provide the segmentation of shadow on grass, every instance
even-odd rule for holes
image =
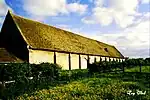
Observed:
[[[4,98],[6,98],[3,100],[16,100],[16,97],[20,96],[24,94],[28,94],[28,96],[30,96],[37,91],[44,89],[50,89],[55,87],[59,85],[64,85],[69,83],[66,81],[62,81],[54,80],[52,81],[47,82],[35,83],[29,82],[25,84],[20,83],[16,84],[10,84],[6,86],[6,90],[5,92],[6,94]],[[7,88],[8,87],[10,88]]]

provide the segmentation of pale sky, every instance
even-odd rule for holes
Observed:
[[[113,45],[125,56],[133,58],[134,57],[150,57],[150,0],[0,0],[0,27],[1,29],[6,14],[9,8],[14,14],[15,14],[35,20],[67,30],[93,39]]]

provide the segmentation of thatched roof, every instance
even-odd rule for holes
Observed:
[[[51,26],[35,21],[25,18],[15,15],[9,12],[12,17],[19,30],[27,44],[32,48],[41,49],[53,50],[70,52],[87,54],[100,55],[104,56],[119,57],[123,57],[122,55],[114,46],[103,43],[95,40],[84,37],[80,35],[75,34],[71,32],[66,31],[55,27]],[[104,49],[107,48],[107,50]]]
[[[0,48],[0,63],[7,62],[19,62],[17,63],[22,62],[24,62],[12,54],[8,52],[5,48]]]

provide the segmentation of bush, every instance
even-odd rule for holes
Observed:
[[[38,78],[39,75],[39,78],[43,78],[44,77],[48,80],[54,79],[58,79],[60,69],[62,68],[60,67],[56,64],[44,63],[42,63],[38,65],[34,65],[36,64],[31,65],[32,71],[32,75]]]
[[[149,58],[144,59],[142,58],[137,58],[135,59],[128,59],[125,61],[120,62],[116,61],[105,61],[97,62],[90,64],[89,64],[88,68],[90,73],[92,73],[92,74],[96,72],[98,72],[98,73],[103,71],[103,72],[107,71],[111,71],[115,69],[119,69],[124,70],[123,68],[125,67],[128,68],[132,68],[138,66],[150,66],[150,62]]]
[[[36,65],[37,64],[21,63],[12,63],[8,64],[0,64],[0,77],[1,75],[0,81],[16,81],[13,83],[6,84],[6,91],[5,96],[12,98],[10,97],[15,96],[17,96],[25,92],[25,91],[29,91],[33,89],[34,90],[38,88],[37,85],[47,84],[53,80],[56,79],[54,80],[58,79],[59,74],[59,70],[61,69],[58,65],[54,64],[44,63]],[[33,77],[33,80],[29,79],[29,77]]]
[[[74,70],[61,70],[59,76],[59,80],[64,81],[68,81],[75,80],[85,77],[89,76],[88,75],[88,69],[76,69]]]
[[[146,66],[150,66],[150,58],[146,58],[144,61]]]
[[[15,81],[15,83],[12,83],[6,84],[6,88],[4,92],[5,92],[5,96],[18,95],[21,93],[24,93],[25,86],[27,85],[29,81],[28,78],[27,78],[30,73],[30,67],[28,63],[13,63],[8,64],[2,64],[0,65],[0,69],[2,69],[1,73],[2,77],[1,76],[1,81]]]
[[[123,63],[124,62],[110,61],[102,61],[100,62],[96,62],[92,64],[89,64],[88,68],[90,73],[92,74],[98,72],[112,71],[113,69],[117,68],[122,69]]]

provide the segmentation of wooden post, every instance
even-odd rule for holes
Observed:
[[[96,63],[96,57],[94,57],[94,63]]]
[[[140,72],[142,72],[142,67],[140,63]]]
[[[90,66],[89,61],[89,55],[87,55],[87,68],[89,71],[88,72],[88,76],[92,75],[91,74],[91,70],[89,64]]]
[[[79,69],[81,69],[81,57],[79,53]]]
[[[100,56],[99,63],[99,67],[101,62],[101,58]]]
[[[116,64],[116,60],[118,59],[114,58],[113,59],[113,60],[115,63]],[[115,74],[116,72],[116,65],[115,66]]]
[[[102,60],[101,55],[100,57],[100,63]]]
[[[89,66],[89,60],[90,62],[89,54],[87,57],[87,63]]]
[[[124,73],[124,66],[125,66],[123,61],[122,60],[123,64],[122,62],[123,70]]]
[[[109,70],[110,72],[112,67],[110,63],[109,68]],[[109,64],[111,61],[110,56],[109,58]]]
[[[56,64],[56,52],[54,50],[54,64]]]
[[[121,69],[120,58],[118,58],[119,66],[118,66],[121,71]]]
[[[69,70],[71,70],[71,56],[69,52]]]

